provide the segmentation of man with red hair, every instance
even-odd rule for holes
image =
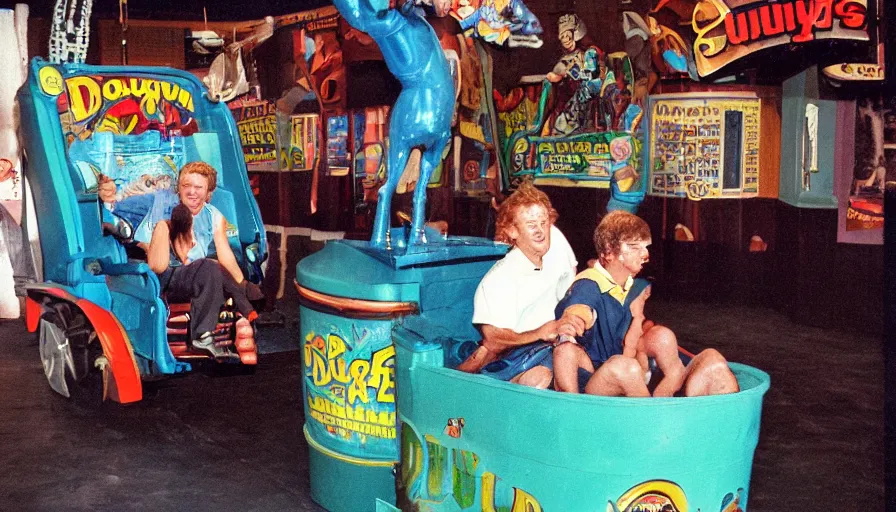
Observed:
[[[462,371],[483,373],[500,379],[540,388],[549,387],[552,377],[550,366],[552,342],[561,334],[577,335],[583,332],[584,322],[576,316],[554,320],[554,309],[576,276],[577,262],[568,241],[554,225],[557,215],[546,195],[525,181],[499,208],[496,229],[496,241],[509,243],[512,247],[506,256],[495,264],[483,278],[475,292],[473,320],[483,334],[480,346],[457,368]],[[560,333],[560,325],[565,325],[566,332]]]

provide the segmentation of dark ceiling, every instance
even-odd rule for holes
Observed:
[[[179,20],[203,20],[203,7],[207,8],[208,21],[234,21],[260,19],[268,15],[274,16],[308,10],[331,4],[329,0],[245,0],[234,2],[217,2],[209,0],[129,0],[128,5],[130,19]],[[37,18],[50,18],[56,1],[46,0],[17,2],[0,1],[0,8],[11,8],[17,3],[29,4],[30,16]],[[114,0],[94,0],[92,18],[103,19],[117,18],[119,14],[119,3]]]

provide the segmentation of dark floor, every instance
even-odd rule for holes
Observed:
[[[321,510],[310,500],[300,395],[298,332],[291,312],[287,328],[268,328],[260,334],[261,358],[255,375],[217,376],[199,373],[147,384],[144,401],[127,407],[115,406],[95,410],[77,406],[52,392],[44,379],[34,336],[27,335],[21,322],[0,323],[0,339],[6,354],[0,365],[0,510],[35,511],[151,510],[248,511]],[[733,360],[758,367],[770,373],[773,383],[766,397],[750,492],[749,511],[814,510],[884,511],[883,398],[884,371],[881,340],[873,336],[797,326],[771,310],[672,303],[653,298],[647,314],[674,328],[684,346],[695,351],[713,345]]]

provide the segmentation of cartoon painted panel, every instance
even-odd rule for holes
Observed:
[[[354,146],[353,150],[354,158],[355,178],[360,180],[361,191],[356,200],[375,203],[378,189],[386,180],[386,143],[388,126],[387,122],[388,118],[389,107],[381,106],[355,111],[354,116]]]
[[[493,44],[500,45],[506,44],[510,47],[522,47],[539,48],[543,43],[539,36],[543,31],[540,23],[536,16],[531,12],[522,0],[458,0],[450,3],[450,13],[458,22],[466,37],[476,37]]]
[[[638,484],[627,491],[614,502],[610,501],[607,505],[607,512],[684,512],[688,510],[687,498],[680,486],[673,482],[664,480],[654,480]]]
[[[450,168],[454,173],[454,190],[459,193],[473,196],[485,193],[488,178],[497,178],[497,160],[495,156],[495,138],[492,128],[492,109],[487,88],[487,76],[491,67],[491,59],[483,44],[478,39],[459,39],[457,107],[455,135],[453,139],[453,157],[443,161],[441,168]]]
[[[349,173],[351,155],[349,154],[348,139],[348,128],[349,120],[348,115],[338,115],[327,118],[327,151],[328,173],[332,176],[345,176]]]
[[[511,156],[512,174],[517,175],[534,174],[537,183],[541,180],[563,178],[570,180],[574,183],[585,184],[601,188],[608,188],[612,179],[617,181],[622,192],[639,188],[640,178],[639,170],[640,141],[629,133],[621,132],[601,132],[599,133],[586,133],[565,138],[543,137],[520,138],[516,140]]]
[[[39,77],[42,91],[55,97],[62,130],[68,143],[67,151],[70,159],[83,178],[85,191],[98,192],[109,209],[126,198],[162,190],[172,190],[176,182],[178,169],[184,164],[184,137],[199,132],[199,127],[193,114],[195,91],[176,82],[144,77],[117,75],[72,76],[63,80],[57,69],[47,66],[40,70]]]
[[[100,192],[100,197],[109,207],[130,197],[163,190],[175,190],[179,168],[186,164],[182,137],[163,138],[158,131],[148,131],[139,135],[121,136],[106,132],[95,133],[91,138],[84,140],[77,139],[69,146],[69,156],[74,166],[81,172],[89,191],[95,184]]]
[[[48,66],[41,69],[39,78],[43,92],[57,97],[57,107],[63,132],[69,145],[76,139],[88,139],[96,132],[108,132],[118,135],[138,135],[148,131],[157,131],[164,136],[171,135],[187,136],[200,131],[193,114],[194,108],[193,99],[196,92],[175,82],[143,77],[119,76],[73,76],[63,80],[58,70]]]
[[[304,378],[306,423],[312,437],[329,448],[350,456],[381,457],[397,457],[394,370],[395,350],[391,343],[391,321],[353,320],[302,308]]]
[[[630,56],[624,51],[608,53],[586,42],[587,27],[574,13],[560,16],[558,23],[558,36],[565,53],[546,76],[547,80],[554,84],[556,93],[550,131],[552,135],[563,136],[592,131],[618,131],[637,132],[643,106],[640,101],[634,101],[635,72]]]
[[[522,85],[511,90],[505,95],[501,95],[498,91],[494,91],[498,128],[498,138],[503,153],[508,150],[507,145],[512,134],[519,131],[527,131],[535,127],[536,117],[538,113],[538,102],[541,91],[541,83]]]
[[[753,197],[758,193],[759,177],[759,128],[760,100],[756,98],[666,98],[651,99],[649,166],[651,171],[650,182],[650,193],[657,196],[684,197],[696,200],[707,198],[738,197]]]

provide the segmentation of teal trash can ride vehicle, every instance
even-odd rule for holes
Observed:
[[[768,374],[743,364],[729,363],[742,389],[735,394],[698,397],[654,398],[603,397],[534,389],[455,369],[480,338],[472,323],[474,292],[483,275],[506,251],[508,246],[483,239],[430,235],[428,245],[409,248],[406,228],[392,228],[393,248],[384,251],[357,241],[335,241],[298,263],[296,274],[302,308],[304,434],[309,443],[312,498],[330,511],[394,510],[539,512],[544,510],[630,512],[641,511],[746,510],[753,456],[758,440],[763,397],[769,386]]]
[[[144,251],[136,247],[132,238],[158,196],[176,194],[178,171],[187,162],[202,161],[217,169],[217,185],[209,202],[225,216],[227,240],[246,279],[257,284],[262,278],[261,265],[267,255],[267,244],[259,210],[249,185],[237,127],[225,104],[211,101],[203,84],[192,74],[170,68],[52,64],[37,57],[30,63],[28,80],[18,93],[26,161],[25,173],[33,196],[41,245],[44,282],[28,287],[26,321],[29,331],[38,332],[42,364],[53,389],[66,396],[78,394],[126,403],[142,399],[142,380],[190,371],[196,361],[211,360],[210,355],[190,347],[189,304],[168,303],[161,295],[158,277],[146,264]],[[224,304],[214,334],[216,342],[232,351],[237,314],[231,304]]]

